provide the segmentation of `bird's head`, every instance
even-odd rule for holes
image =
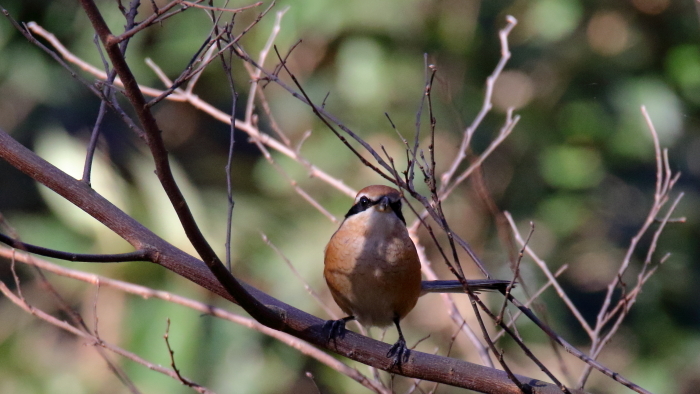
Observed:
[[[367,215],[375,212],[383,214],[393,215],[406,225],[401,209],[401,194],[395,189],[387,186],[379,185],[371,185],[360,190],[356,196],[354,204],[345,216],[347,218],[356,215]]]

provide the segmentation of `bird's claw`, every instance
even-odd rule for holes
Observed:
[[[334,339],[339,338],[343,339],[345,335],[346,331],[346,319],[340,319],[338,320],[328,320],[324,323],[323,328],[324,333],[327,333],[327,339],[329,342]]]
[[[399,366],[399,367],[403,364],[408,362],[410,354],[410,350],[406,347],[406,343],[403,338],[399,338],[399,339],[390,349],[387,354],[387,358],[394,358],[390,367],[391,369],[395,366]]]

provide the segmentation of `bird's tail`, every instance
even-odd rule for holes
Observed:
[[[461,283],[457,280],[436,280],[432,281],[422,281],[421,285],[422,289],[422,294],[431,293],[464,293],[465,291]],[[512,281],[507,280],[498,280],[484,279],[482,280],[468,280],[466,281],[472,291],[490,291],[495,290],[504,293],[507,287]]]

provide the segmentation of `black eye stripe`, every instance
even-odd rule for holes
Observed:
[[[399,200],[395,202],[390,204],[390,206],[392,210],[396,215],[404,224],[405,226],[406,222],[405,219],[402,213],[401,206],[401,200]]]
[[[372,206],[377,204],[377,202],[374,202],[365,196],[362,196],[358,202],[352,206],[348,212],[345,216],[346,218],[353,215],[361,212],[366,210]]]
[[[380,201],[372,201],[368,198],[366,196],[362,196],[358,202],[352,206],[345,216],[346,219],[351,216],[364,211],[377,204]],[[392,210],[399,219],[406,225],[406,222],[401,210],[402,203],[400,199],[398,201],[391,203],[390,206]]]

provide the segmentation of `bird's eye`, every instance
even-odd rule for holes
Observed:
[[[360,205],[364,208],[368,207],[371,203],[371,201],[366,196],[362,196],[359,201]]]

